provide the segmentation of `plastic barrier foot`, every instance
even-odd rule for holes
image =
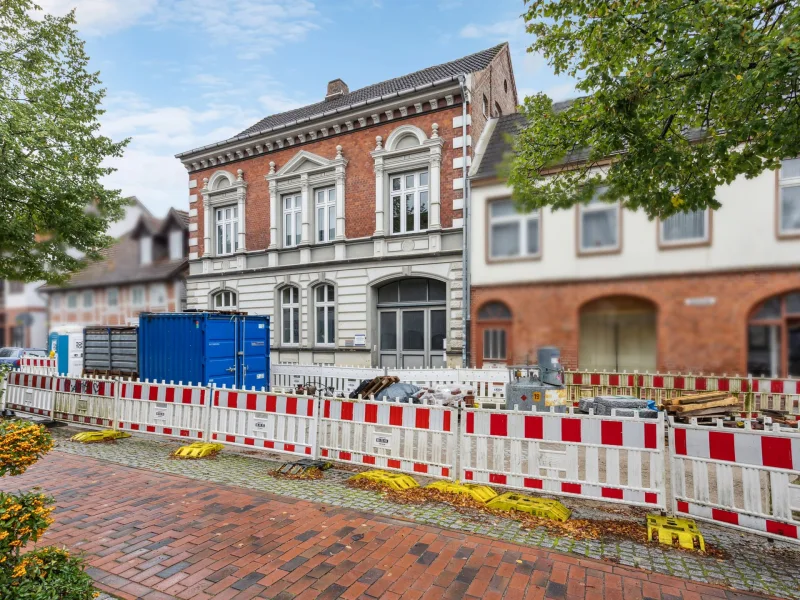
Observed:
[[[457,480],[456,482],[442,481],[429,484],[427,488],[435,489],[446,493],[455,494],[466,495],[471,497],[475,500],[482,503],[487,503],[498,495],[491,487],[483,485],[475,484],[463,484]]]
[[[196,442],[189,445],[180,447],[171,454],[174,458],[193,459],[203,458],[222,451],[223,445],[218,443]]]
[[[126,438],[131,437],[128,433],[112,430],[105,430],[101,431],[95,431],[83,432],[72,436],[71,440],[74,441],[84,443],[94,443]]]
[[[419,487],[419,485],[414,478],[408,475],[394,473],[378,470],[371,470],[352,476],[351,480],[365,479],[381,483],[395,490],[399,491]]]
[[[698,549],[704,552],[705,548],[704,537],[700,532],[694,520],[690,519],[671,517],[664,517],[657,515],[647,515],[647,535],[649,540],[672,546],[676,545],[688,549]]]
[[[528,513],[538,517],[565,522],[569,519],[572,512],[560,502],[550,499],[537,498],[512,492],[508,492],[490,500],[487,504],[488,508],[511,511],[514,510]]]

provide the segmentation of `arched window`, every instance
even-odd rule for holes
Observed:
[[[316,343],[319,345],[335,345],[335,306],[334,287],[329,284],[323,284],[315,288],[316,333]]]
[[[478,321],[479,341],[483,347],[479,355],[483,363],[503,362],[508,359],[508,351],[512,313],[506,304],[498,301],[492,301],[482,305],[478,312]]]
[[[214,294],[212,298],[212,307],[216,310],[235,310],[237,307],[237,296],[236,292],[229,290],[223,290]]]
[[[489,102],[486,96],[487,95],[483,95],[482,102],[482,111],[484,116],[487,117],[489,116]]]
[[[800,376],[800,291],[795,291],[785,294],[768,298],[756,307],[750,315],[748,326],[748,359],[747,368],[749,374],[761,377],[791,377]]]
[[[282,343],[288,345],[297,345],[300,341],[300,290],[296,287],[291,286],[281,289],[281,309]]]
[[[494,109],[495,114],[493,116],[498,118],[502,116],[502,110],[498,102],[495,102]]]
[[[508,84],[506,79],[505,78],[503,83],[504,89],[504,90],[507,94],[508,90]]]
[[[230,180],[224,176],[220,176],[216,181],[214,185],[214,191],[224,189],[230,187]]]
[[[655,304],[649,300],[630,296],[608,296],[596,299],[583,305],[580,310],[579,349],[579,368],[584,369],[622,371],[655,371],[657,364],[657,309]]]

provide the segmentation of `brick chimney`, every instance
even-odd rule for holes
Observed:
[[[337,78],[329,82],[327,86],[327,93],[324,100],[332,100],[340,97],[350,92],[346,83],[342,80]]]

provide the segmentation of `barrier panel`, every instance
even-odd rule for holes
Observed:
[[[55,358],[43,357],[23,357],[19,359],[19,367],[23,372],[48,375],[57,375],[57,361]]]
[[[305,456],[316,457],[317,439],[317,401],[314,397],[228,389],[214,389],[214,401],[210,416],[209,432],[211,441]]]
[[[455,470],[457,410],[438,406],[367,401],[352,401],[337,399],[325,399],[321,401],[323,409],[320,422],[319,443],[321,457],[347,463],[415,474],[422,474],[437,478],[453,478]]]
[[[776,424],[772,430],[755,431],[750,428],[750,423],[746,421],[743,429],[724,428],[720,419],[715,427],[699,426],[694,419],[690,425],[671,423],[670,434],[671,482],[674,513],[790,542],[800,543],[800,485],[796,482],[800,474],[800,431],[780,429]]]
[[[459,453],[462,480],[525,490],[541,490],[548,493],[651,507],[666,508],[664,449],[665,422],[662,414],[656,420],[635,417],[597,416],[572,413],[503,411],[465,409],[463,417]]]
[[[47,417],[52,417],[53,403],[53,377],[16,371],[12,371],[7,374],[4,398],[5,402],[5,408],[18,412]]]
[[[54,407],[53,418],[57,420],[104,427],[112,427],[115,421],[116,395],[120,383],[116,380],[97,378],[84,378],[56,377],[54,387]]]
[[[198,439],[205,439],[210,407],[210,391],[207,387],[169,383],[121,381],[117,405],[116,420],[117,428],[126,431],[135,431],[171,437]]]

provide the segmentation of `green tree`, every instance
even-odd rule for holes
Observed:
[[[82,267],[86,260],[96,259],[111,240],[105,233],[108,222],[121,218],[123,201],[118,190],[107,190],[99,180],[114,170],[102,165],[107,158],[120,156],[127,141],[115,142],[99,134],[100,104],[105,94],[97,73],[88,71],[88,58],[75,30],[74,12],[62,17],[46,16],[29,0],[1,0],[0,5],[0,279],[63,281],[69,273]]]
[[[527,98],[523,107],[528,123],[515,142],[516,155],[506,164],[516,200],[528,208],[550,206],[561,208],[588,201],[596,192],[608,201],[622,200],[627,208],[644,210],[650,217],[664,217],[679,211],[720,208],[714,190],[741,175],[750,178],[780,165],[781,159],[800,155],[800,109],[798,85],[800,76],[800,9],[798,0],[528,0],[524,20],[535,39],[528,51],[542,53],[556,73],[575,77],[580,97],[568,105],[555,105],[543,93]]]

